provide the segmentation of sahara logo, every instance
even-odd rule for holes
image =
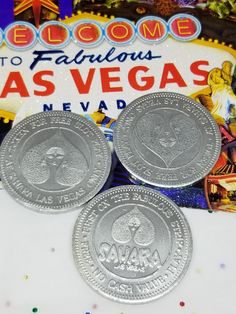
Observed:
[[[153,224],[136,206],[132,210],[116,219],[113,224],[111,229],[111,233],[114,243],[102,242],[99,247],[99,259],[104,265],[113,267],[113,269],[131,272],[142,273],[160,268],[162,264],[159,253],[156,247],[152,245],[156,237],[155,229]]]

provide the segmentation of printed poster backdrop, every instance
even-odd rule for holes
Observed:
[[[84,0],[71,2],[66,5],[64,1],[23,1],[14,1],[11,9],[10,3],[5,8],[9,23],[3,27],[0,36],[0,69],[1,73],[0,88],[0,131],[1,140],[13,125],[25,117],[37,112],[51,110],[64,110],[76,112],[84,115],[101,127],[112,147],[112,131],[119,113],[134,99],[147,93],[163,91],[177,92],[191,97],[205,106],[217,121],[222,135],[222,152],[216,165],[205,179],[189,187],[176,189],[159,189],[181,206],[219,210],[236,211],[236,176],[235,172],[236,154],[236,103],[235,34],[236,30],[235,1],[226,1],[220,6],[217,1],[92,1]],[[130,176],[116,159],[114,160],[113,175],[108,183],[112,186],[140,183]],[[108,25],[112,25],[117,32],[120,28],[123,33],[111,33]],[[143,21],[147,26],[141,28]]]

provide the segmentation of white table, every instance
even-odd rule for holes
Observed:
[[[236,314],[236,215],[234,214],[220,212],[211,214],[206,211],[194,209],[183,209],[192,230],[194,247],[192,260],[189,270],[180,284],[169,294],[153,302],[142,305],[126,305],[113,302],[101,296],[92,290],[81,278],[74,264],[72,254],[71,243],[72,231],[79,211],[58,215],[44,215],[33,212],[16,203],[4,190],[0,190],[0,246],[1,250],[0,261],[0,314],[31,314],[33,310],[39,314],[83,314],[87,313],[96,314],[229,314]],[[179,305],[181,301],[185,302],[184,306]]]

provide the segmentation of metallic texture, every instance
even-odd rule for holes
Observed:
[[[182,212],[171,200],[159,193],[146,187],[129,185],[113,188],[99,194],[84,207],[76,222],[73,237],[73,249],[74,259],[79,271],[86,282],[98,292],[113,300],[128,303],[141,303],[153,300],[162,296],[174,288],[179,282],[187,270],[192,254],[192,240],[190,228]]]
[[[36,114],[26,118],[17,124],[14,128],[9,131],[2,144],[1,148],[0,159],[1,163],[0,168],[3,185],[8,192],[18,201],[28,207],[40,212],[57,213],[81,206],[99,192],[103,186],[109,174],[111,163],[111,152],[103,134],[95,124],[75,113],[59,111],[50,111]]]
[[[145,182],[155,186],[164,187],[181,187],[193,184],[201,179],[208,174],[216,162],[219,156],[221,147],[221,139],[219,130],[215,121],[207,109],[192,99],[183,95],[170,92],[161,92],[145,95],[135,100],[124,109],[117,120],[117,124],[114,130],[114,147],[121,162],[128,171],[135,177]]]

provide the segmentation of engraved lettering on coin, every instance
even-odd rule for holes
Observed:
[[[118,118],[114,133],[114,148],[120,161],[132,176],[144,182],[155,186],[166,187],[183,187],[194,183],[200,180],[209,173],[212,168],[217,161],[221,150],[221,137],[217,123],[206,108],[189,97],[179,94],[171,92],[160,92],[142,96],[136,99],[127,106],[121,113]]]
[[[1,146],[0,159],[0,165],[1,177],[4,187],[17,201],[34,210],[46,213],[54,213],[66,211],[81,206],[89,200],[100,191],[106,181],[110,171],[111,161],[111,151],[102,132],[94,123],[75,113],[58,111],[39,113],[28,117],[14,126],[5,138]]]
[[[163,226],[158,230],[160,223],[159,219],[155,221],[156,229],[152,222],[145,215],[145,209],[140,206],[140,210],[136,204],[134,208],[118,217],[111,226],[111,237],[108,233],[105,239],[98,244],[98,258],[106,268],[121,277],[128,278],[137,278],[142,277],[145,272],[145,274],[152,273],[159,268],[160,268],[166,259],[169,253],[170,247],[164,251],[160,248],[162,255],[162,259],[161,259],[158,247],[161,247],[159,240],[164,238],[167,246],[170,241],[167,230],[163,230]],[[106,223],[108,227],[110,222],[106,221],[102,226],[98,226],[97,236],[99,237],[100,228],[104,228]],[[116,208],[117,212],[122,210],[126,212],[127,208]]]
[[[73,252],[75,261],[79,271],[88,284],[103,295],[115,300],[130,303],[141,303],[153,300],[167,293],[177,285],[184,275],[190,262],[192,251],[192,245],[191,232],[185,217],[175,204],[167,198],[154,190],[140,186],[120,186],[101,193],[88,203],[79,216],[76,222],[73,235]]]
[[[181,165],[183,155],[188,155],[188,164],[197,153],[197,149],[201,146],[201,135],[194,120],[183,114],[182,114],[175,110],[162,110],[159,114],[158,111],[148,114],[146,114],[138,120],[135,126],[135,131],[137,138],[136,143],[138,144],[138,142],[151,152],[160,158],[164,163],[163,167],[169,168],[173,168]],[[137,144],[137,150],[139,148]]]
[[[30,148],[24,155],[21,166],[23,175],[28,181],[28,182],[38,186],[43,189],[51,189],[55,190],[64,189],[66,185],[67,187],[73,186],[81,182],[84,178],[88,170],[88,164],[82,152],[76,147],[63,135],[63,131],[59,129],[58,131],[47,140]]]

